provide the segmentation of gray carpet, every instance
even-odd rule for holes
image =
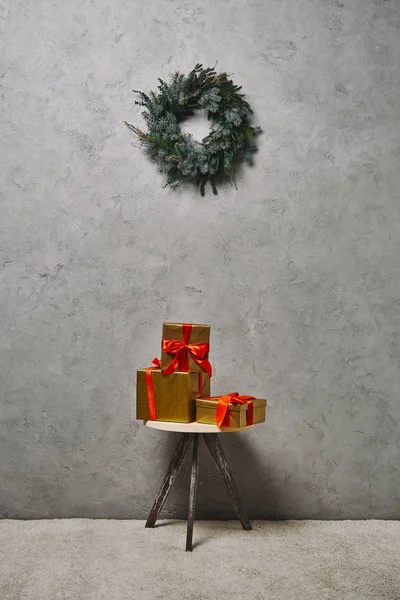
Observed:
[[[400,523],[391,521],[347,521],[335,522],[313,521],[255,522],[253,532],[243,532],[237,522],[195,522],[194,553],[184,552],[186,525],[183,521],[161,521],[155,529],[145,529],[143,521],[84,520],[67,520],[27,521],[0,521],[0,600],[145,600],[149,599],[200,600],[256,599],[261,600],[327,600],[400,599]]]

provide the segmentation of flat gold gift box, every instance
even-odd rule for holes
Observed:
[[[172,421],[186,423],[194,421],[196,414],[196,408],[195,403],[197,398],[201,395],[210,396],[210,379],[208,375],[204,373],[184,372],[178,372],[168,375],[163,375],[160,369],[152,369],[152,375],[157,421]],[[137,371],[137,390],[136,399],[137,419],[149,420],[148,396],[146,382],[146,369],[141,369]],[[202,390],[199,389],[200,381],[200,376],[202,379]]]
[[[192,329],[188,344],[209,343],[210,339],[210,326],[206,325],[192,324]],[[182,323],[163,323],[162,340],[176,340],[181,341],[183,340],[182,333]],[[174,355],[168,353],[161,348],[161,370],[166,370],[174,359]],[[189,372],[200,372],[205,373],[205,372],[189,353],[188,358]],[[208,354],[204,358],[208,358]]]
[[[216,412],[218,404],[218,399],[198,398],[196,401],[196,421],[200,423],[209,424],[216,424]],[[229,403],[230,429],[235,429],[247,426],[247,416],[248,404],[239,404]],[[253,424],[264,422],[266,418],[266,409],[267,401],[264,399],[255,399],[252,400],[254,408],[253,417]]]

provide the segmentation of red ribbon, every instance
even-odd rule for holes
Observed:
[[[162,340],[162,349],[168,353],[174,355],[174,357],[171,363],[162,373],[166,375],[171,374],[177,370],[186,372],[189,371],[189,355],[193,358],[198,365],[207,372],[210,377],[212,376],[212,367],[206,356],[209,351],[209,343],[188,344],[189,339],[192,331],[192,324],[182,324],[182,341],[176,340]]]
[[[146,369],[146,381],[148,401],[149,412],[150,420],[154,421],[157,420],[156,415],[156,409],[155,404],[154,391],[152,377],[152,371],[161,367],[159,359],[155,357],[152,361],[154,366]]]
[[[238,392],[234,392],[220,397],[213,397],[208,399],[213,399],[218,400],[218,403],[216,413],[216,423],[218,427],[224,426],[226,427],[230,427],[230,420],[229,405],[230,403],[237,404],[246,404],[248,405],[246,421],[247,426],[253,425],[254,417],[254,406],[252,400],[256,399],[252,396],[244,395],[240,396]]]

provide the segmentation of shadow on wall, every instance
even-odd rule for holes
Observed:
[[[222,445],[242,499],[244,503],[250,519],[281,519],[292,518],[282,508],[285,504],[281,493],[290,494],[290,484],[287,480],[280,482],[276,472],[272,474],[272,470],[268,463],[268,457],[259,455],[254,451],[254,446],[246,433],[239,433],[220,434],[220,441]],[[229,495],[204,442],[201,437],[199,456],[199,478],[196,505],[196,519],[217,519],[228,520],[237,518]],[[192,447],[190,447],[183,466],[172,488],[160,515],[160,519],[186,519],[188,503]],[[179,434],[169,434],[165,447],[165,471],[179,439]],[[157,485],[162,485],[160,480]]]

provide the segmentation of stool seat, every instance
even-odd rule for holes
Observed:
[[[202,434],[213,433],[229,433],[251,429],[255,425],[251,425],[236,429],[232,429],[228,427],[222,427],[220,428],[216,425],[193,422],[189,423],[182,423],[162,421],[146,421],[145,424],[148,427],[159,430],[170,431],[181,433],[198,433]]]

